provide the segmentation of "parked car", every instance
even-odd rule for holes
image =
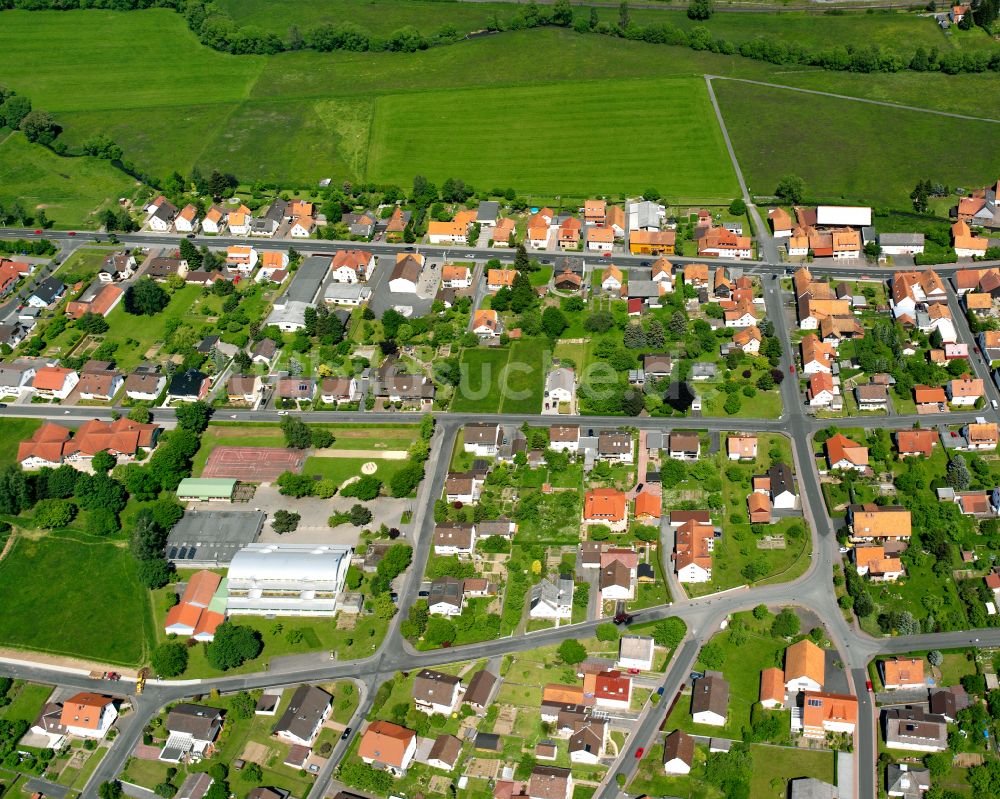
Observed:
[[[352,731],[352,727],[346,727],[343,733],[342,732],[341,740],[347,740],[349,736]]]

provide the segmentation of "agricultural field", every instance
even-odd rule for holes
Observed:
[[[953,148],[954,141],[988,140],[996,135],[997,124],[874,106],[869,104],[720,79],[712,83],[751,193],[771,194],[782,176],[792,171],[804,178],[809,196],[832,201],[861,202],[905,208],[916,181],[929,178],[952,184],[980,185],[989,181],[996,168],[995,157],[987,150],[964,152]],[[784,130],[782,148],[796,154],[792,161],[776,157],[773,129]],[[821,130],[824,146],[815,147],[816,138]]]
[[[595,190],[620,193],[648,184],[668,187],[671,195],[722,202],[738,193],[734,174],[702,80],[698,78],[583,83],[573,89],[573,103],[565,103],[567,88],[561,84],[511,88],[494,95],[488,103],[481,102],[481,89],[428,92],[381,97],[377,100],[367,172],[384,180],[406,186],[417,163],[432,181],[458,174],[476,185],[491,185],[500,180],[525,192],[540,193],[557,189],[573,195]],[[528,152],[541,153],[555,140],[574,158],[523,157]],[[646,105],[643,115],[636,117],[637,102]],[[505,165],[502,177],[496,171],[497,161]],[[650,130],[658,131],[651,141]]]
[[[59,156],[45,148],[29,143],[22,134],[2,129],[0,133],[0,204],[9,205],[18,201],[29,213],[43,208],[49,220],[63,227],[96,227],[95,214],[117,197],[131,197],[137,185],[134,179],[115,169],[106,161],[91,157],[67,158]]]
[[[289,52],[274,56],[231,56],[203,47],[175,11],[155,9],[143,11],[3,12],[10,45],[0,54],[5,83],[57,117],[65,144],[76,148],[96,132],[105,132],[123,146],[128,158],[153,175],[221,168],[247,180],[280,180],[285,184],[314,185],[317,178],[409,182],[416,171],[438,181],[453,174],[481,186],[514,184],[520,192],[545,196],[640,191],[656,181],[669,200],[710,201],[735,194],[731,171],[700,84],[704,73],[747,78],[1000,118],[1000,78],[994,73],[953,76],[911,73],[860,75],[757,62],[739,57],[550,28],[506,32],[414,53]],[[995,46],[978,30],[946,38],[929,20],[902,14],[824,16],[719,14],[705,25],[711,33],[736,41],[764,34],[813,46],[825,45],[835,30],[838,41],[920,44],[945,50]],[[59,158],[36,147],[28,158],[9,151],[11,138],[0,149],[0,184],[53,207],[49,216],[64,226],[81,226],[101,203],[127,193],[134,183],[101,162]],[[300,31],[320,22],[343,20],[349,4],[352,20],[381,36],[410,23],[431,36],[447,23],[460,32],[480,27],[496,10],[503,18],[513,5],[325,0],[294,17]],[[954,147],[926,147],[918,166],[941,163],[932,176],[952,184],[977,171],[985,147],[959,160]],[[288,34],[287,1],[225,2],[238,21]],[[880,117],[868,130],[891,129],[860,144],[862,170],[845,158],[829,158],[827,171],[852,163],[851,174],[867,171],[908,120]],[[786,101],[749,99],[733,113],[756,121],[774,119],[796,136]],[[598,171],[565,167],[566,159],[521,157],[528,143],[547,148],[555,131],[560,142],[579,143],[572,164],[600,164]],[[941,131],[917,124],[908,141],[982,140],[960,120],[948,120]],[[635,9],[632,18],[641,24],[657,19],[687,28],[693,25],[682,12]],[[406,147],[391,151],[386,134],[397,121],[407,127]],[[828,191],[858,192],[867,187],[839,177]],[[144,67],[129,80],[121,80],[121,68],[140,59]],[[815,114],[804,106],[801,130],[811,130]],[[561,54],[539,71],[538,52]],[[816,159],[816,147],[799,147],[800,157]],[[526,122],[527,112],[544,104],[545,113]],[[600,9],[601,20],[615,20],[617,9]],[[68,194],[64,176],[82,172]],[[638,159],[663,166],[651,174]],[[437,148],[443,130],[453,147]],[[46,162],[33,174],[24,170],[32,162]],[[487,85],[491,102],[476,101]],[[774,182],[750,169],[752,179]],[[465,133],[453,141],[456,122]],[[494,157],[479,158],[485,145]]]
[[[64,531],[36,539],[20,536],[0,564],[0,592],[5,598],[4,613],[0,615],[0,645],[123,665],[137,665],[145,659],[154,638],[147,594],[135,576],[134,561],[128,551],[116,543],[75,531]],[[40,601],[38,595],[38,576],[43,574],[50,589]],[[99,613],[100,624],[94,624],[95,613]],[[62,634],[68,630],[74,631],[72,635]],[[111,596],[115,601],[103,601]]]

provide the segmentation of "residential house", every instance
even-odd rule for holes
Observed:
[[[789,799],[840,799],[841,795],[838,787],[830,783],[811,777],[806,778],[797,778],[789,781]]]
[[[155,401],[165,388],[167,380],[166,376],[158,372],[147,369],[138,369],[126,377],[124,385],[126,396],[132,400],[141,401]]]
[[[455,555],[469,557],[473,554],[475,547],[475,525],[468,523],[439,524],[435,528],[433,540],[435,555],[442,556],[448,556]]]
[[[297,405],[301,402],[311,402],[315,396],[317,384],[313,378],[303,377],[280,378],[277,382],[275,394],[277,398],[289,402],[293,402]]]
[[[568,577],[561,576],[553,579],[545,577],[531,588],[529,599],[529,617],[536,619],[570,619],[572,615],[572,606],[574,587],[573,581]]]
[[[888,408],[888,386],[881,384],[870,383],[859,385],[855,387],[855,395],[859,411],[874,411],[881,410],[886,411]]]
[[[762,335],[755,323],[738,330],[733,334],[732,341],[734,346],[749,355],[756,356],[759,352],[762,339]]]
[[[293,219],[288,232],[291,237],[303,239],[311,236],[316,227],[315,219],[310,216],[298,216]]]
[[[252,213],[249,208],[242,204],[239,208],[234,211],[229,212],[226,218],[226,223],[232,235],[238,237],[245,237],[250,234],[252,218]]]
[[[662,512],[662,497],[648,490],[643,490],[636,495],[635,502],[634,516],[637,522],[658,525]]]
[[[847,469],[863,472],[868,469],[868,449],[838,433],[827,440],[825,444],[825,449],[828,463],[830,470]]]
[[[373,236],[377,222],[376,214],[367,210],[359,213],[354,212],[342,214],[341,219],[341,224],[347,225],[350,236],[357,238],[368,240]]]
[[[791,236],[794,225],[791,215],[785,209],[780,207],[776,207],[768,210],[768,218],[775,238],[787,238]]]
[[[416,733],[399,725],[383,720],[376,720],[369,725],[361,739],[357,753],[365,763],[386,771],[395,777],[404,776],[416,753],[417,739]]]
[[[366,281],[373,271],[375,266],[375,257],[371,252],[355,249],[350,250],[338,250],[333,257],[331,268],[331,280],[340,283],[357,283]]]
[[[956,257],[983,257],[989,245],[989,239],[975,235],[972,231],[968,223],[962,220],[958,220],[951,226],[951,233]]]
[[[598,436],[597,457],[604,460],[630,464],[634,462],[634,444],[630,433],[617,431],[601,431]]]
[[[618,294],[621,290],[624,281],[622,271],[616,266],[611,264],[602,272],[601,279],[601,285],[603,290],[611,293]]]
[[[602,227],[588,227],[586,230],[587,250],[594,252],[611,252],[613,248],[615,237],[614,231],[610,228],[601,226]]]
[[[12,362],[0,364],[0,396],[17,396],[31,390],[31,385],[36,373],[36,366],[34,362],[16,360]]]
[[[673,365],[671,356],[667,354],[647,354],[643,356],[643,371],[646,378],[655,380],[668,378],[671,376]]]
[[[802,373],[806,375],[813,375],[818,373],[829,374],[833,373],[833,366],[837,358],[837,349],[819,340],[812,332],[802,338]]]
[[[597,199],[589,199],[585,201],[583,211],[584,217],[584,221],[589,225],[603,226],[605,224],[607,209],[607,204],[605,200]]]
[[[446,576],[432,581],[427,598],[429,613],[436,615],[451,616],[456,616],[461,614],[464,604],[464,594],[462,581],[452,577]]]
[[[222,729],[224,713],[221,709],[213,707],[188,703],[180,703],[169,710],[164,726],[168,734],[168,739],[160,753],[159,760],[167,762],[180,762],[184,757],[192,755],[203,756],[215,741]]]
[[[918,430],[902,430],[895,433],[897,449],[900,458],[917,456],[929,458],[933,453],[933,448],[938,444],[938,435],[934,430],[922,429]]]
[[[1000,359],[1000,331],[981,331],[977,339],[978,343],[987,361],[992,362]]]
[[[612,559],[605,564],[602,556],[602,564],[599,579],[599,586],[602,600],[630,600],[635,598],[636,566],[630,568],[625,559]]]
[[[681,776],[689,774],[693,766],[695,750],[694,738],[684,731],[677,729],[668,734],[664,739],[663,756],[663,768],[666,775],[673,776]]]
[[[498,222],[500,207],[498,202],[494,201],[481,201],[477,209],[474,222],[484,227],[494,227]]]
[[[415,293],[417,289],[417,284],[423,269],[425,259],[422,254],[398,253],[396,257],[396,264],[390,276],[389,285],[390,292],[399,293]]]
[[[203,399],[207,394],[211,379],[203,373],[195,369],[189,369],[182,372],[177,372],[172,378],[169,385],[167,396],[169,401],[192,402]]]
[[[802,705],[802,732],[805,737],[824,739],[827,733],[842,733],[853,734],[858,720],[858,702],[855,696],[809,691],[801,693]]]
[[[103,739],[118,716],[118,710],[112,697],[90,692],[80,692],[63,701],[60,722],[67,734],[83,738]]]
[[[890,303],[894,316],[898,319],[905,317],[915,321],[917,308],[935,302],[947,302],[947,293],[943,282],[938,274],[933,270],[912,271],[895,272],[890,285],[891,290]]]
[[[756,436],[748,435],[729,435],[727,439],[727,451],[729,460],[733,461],[748,460],[752,460],[756,459],[758,450],[758,440]]]
[[[923,660],[919,658],[893,658],[881,661],[880,665],[884,688],[889,691],[900,690],[914,690],[926,688],[924,676]]]
[[[957,712],[969,706],[970,699],[962,685],[953,685],[930,691],[929,700],[929,712],[933,715],[941,716],[948,723],[954,723],[957,718]]]
[[[877,545],[860,545],[853,548],[852,553],[857,571],[860,576],[866,576],[873,582],[894,582],[906,574],[902,562],[899,558],[887,555],[884,544]]]
[[[910,540],[911,534],[911,511],[899,506],[879,506],[872,503],[854,504],[848,506],[847,519],[852,539],[858,541]]]
[[[581,242],[582,224],[578,218],[574,217],[568,217],[560,223],[558,228],[557,237],[558,246],[563,250],[573,250],[578,249]]]
[[[715,533],[713,525],[708,521],[701,521],[691,518],[679,525],[676,530],[675,539],[674,565],[678,580],[682,583],[703,583],[711,580],[712,572],[712,552],[714,548]],[[673,525],[675,512],[671,512],[671,524]]]
[[[134,276],[137,264],[134,255],[129,252],[120,252],[107,255],[98,273],[99,280],[105,283],[120,282]]]
[[[443,221],[433,220],[429,221],[427,227],[428,241],[433,244],[465,244],[471,227],[475,219],[476,211],[460,211],[452,221]]]
[[[147,216],[147,224],[151,230],[159,232],[168,232],[172,224],[178,213],[178,209],[173,205],[161,194],[145,208]]]
[[[490,706],[500,681],[493,673],[484,668],[478,671],[470,680],[462,701],[478,711],[483,712]]]
[[[683,274],[684,283],[696,289],[705,288],[707,289],[709,281],[709,269],[707,264],[691,264],[689,263],[684,265]]]
[[[180,601],[169,609],[165,617],[164,630],[166,634],[193,638],[197,641],[212,641],[216,630],[225,618],[224,614],[209,609],[214,598],[221,584],[221,575],[207,570],[201,570],[192,575],[188,580]]]
[[[547,766],[535,766],[531,773],[525,793],[529,799],[569,799],[573,794],[573,778],[572,773],[569,769]]]
[[[783,709],[786,701],[786,692],[784,672],[776,667],[769,667],[761,671],[759,699],[762,706],[767,709]]]
[[[330,377],[321,379],[320,386],[320,398],[323,403],[329,405],[339,405],[358,401],[361,397],[356,378],[352,377]]]
[[[629,234],[629,252],[634,255],[673,255],[676,251],[676,231],[633,230]]]
[[[472,332],[483,338],[495,338],[501,335],[503,331],[502,321],[496,311],[491,309],[477,309],[474,314],[472,322]]]
[[[792,694],[801,691],[821,691],[825,680],[825,656],[824,651],[809,639],[803,639],[785,648],[784,689]]]
[[[429,669],[422,669],[415,677],[413,688],[413,697],[416,709],[428,714],[450,715],[456,707],[461,689],[461,680],[453,675]]]
[[[998,441],[998,425],[994,423],[977,422],[968,424],[963,427],[961,431],[967,442],[967,448],[971,450],[992,450],[996,448]]]
[[[708,227],[698,241],[698,255],[702,257],[716,257],[736,259],[750,259],[754,256],[751,237],[738,235],[734,232],[724,227]]]
[[[308,747],[312,746],[332,709],[332,696],[314,685],[300,685],[293,694],[288,706],[273,729],[273,733],[284,741]]]
[[[545,249],[548,244],[548,240],[550,229],[554,220],[554,212],[549,208],[542,208],[528,219],[527,224],[527,235],[529,246],[535,249]]]
[[[625,494],[615,489],[607,488],[590,489],[585,495],[583,518],[584,525],[603,524],[615,531],[623,531],[627,526],[627,502]]]
[[[730,690],[728,681],[718,674],[714,673],[695,680],[692,689],[691,709],[692,719],[695,723],[721,727],[726,725],[728,713],[728,706]]]
[[[622,207],[617,205],[607,207],[604,225],[612,230],[616,239],[623,240],[628,230],[625,211]]]
[[[772,520],[772,506],[770,498],[767,494],[755,491],[748,494],[747,501],[749,518],[751,524],[770,524]]]
[[[882,710],[882,721],[885,744],[888,748],[924,752],[937,752],[946,750],[948,746],[947,737],[947,723],[942,716],[929,713],[919,706],[903,705],[905,706],[888,708]]]
[[[607,722],[591,718],[584,722],[577,725],[575,730],[568,740],[568,750],[570,761],[574,763],[593,765],[598,764],[603,754],[608,735],[608,726]]]
[[[517,274],[516,270],[510,269],[494,269],[492,268],[487,271],[487,288],[492,294],[504,287],[509,288],[513,285],[513,281]]]
[[[666,210],[665,206],[646,200],[627,203],[628,228],[630,232],[639,231],[658,230],[666,224]]]
[[[543,399],[543,412],[557,413],[562,405],[566,405],[572,410],[575,399],[575,374],[573,370],[567,367],[558,367],[550,370],[546,377]]]
[[[914,387],[914,399],[918,413],[933,413],[948,411],[948,399],[944,388],[937,387],[921,386],[919,385]]]
[[[930,769],[917,767],[912,764],[903,763],[899,764],[891,763],[887,766],[885,786],[888,797],[900,797],[904,799],[920,799],[931,787]]]
[[[109,402],[118,394],[124,382],[124,378],[118,371],[108,368],[89,368],[86,364],[81,372],[77,388],[80,398],[84,400],[93,400]]]
[[[516,241],[516,224],[512,219],[504,218],[498,221],[491,231],[491,241],[493,247],[508,247],[513,246]]]
[[[675,432],[669,434],[668,450],[670,458],[678,460],[697,460],[700,456],[700,436],[696,433],[685,433]]]
[[[31,307],[38,308],[45,308],[50,307],[60,300],[65,294],[66,286],[61,281],[54,277],[48,277],[35,286],[27,300],[27,304]]]
[[[555,451],[576,453],[579,449],[580,433],[580,429],[579,425],[552,425],[549,430],[549,447]]]
[[[632,682],[631,678],[616,670],[609,670],[594,674],[594,685],[593,690],[596,708],[608,710],[628,710],[631,702],[631,696]]]
[[[67,368],[51,366],[37,368],[32,385],[35,396],[49,399],[64,400],[73,391],[80,379],[78,372]]]
[[[401,208],[397,206],[393,210],[385,227],[386,240],[392,242],[397,242],[402,240],[405,230],[411,219],[411,212],[405,211]]]
[[[482,457],[495,457],[503,440],[502,430],[499,424],[468,424],[463,431],[463,443],[464,451]]]
[[[450,771],[454,769],[462,752],[462,741],[455,736],[447,734],[441,734],[435,740],[427,757],[427,764],[434,768]]]
[[[654,640],[650,636],[636,635],[623,635],[619,642],[619,654],[617,662],[618,667],[627,671],[649,671],[653,669],[655,646]]]
[[[973,407],[985,394],[983,380],[966,375],[961,378],[948,381],[945,386],[945,392],[950,403],[955,406],[962,407]]]
[[[212,206],[206,213],[202,223],[202,229],[204,233],[217,235],[224,229],[226,222],[226,211],[216,206]]]
[[[452,472],[447,475],[445,482],[445,497],[447,502],[451,503],[458,502],[463,504],[473,504],[477,502],[480,496],[484,481],[481,477],[473,473],[458,473]]]
[[[654,282],[663,284],[667,293],[673,292],[674,284],[673,268],[671,263],[666,258],[660,257],[652,264],[650,278]]]
[[[192,204],[188,204],[180,211],[175,219],[175,228],[177,232],[184,233],[189,233],[197,231],[199,226],[198,209]]]
[[[445,264],[442,268],[442,286],[446,288],[469,288],[471,285],[471,271],[468,267],[463,265]]]
[[[798,497],[795,491],[794,478],[791,468],[783,462],[775,462],[765,474],[754,476],[752,482],[754,492],[763,493],[769,497],[774,508],[784,510],[798,508]]]

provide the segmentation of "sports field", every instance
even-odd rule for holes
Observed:
[[[809,196],[821,200],[872,203],[905,209],[911,191],[918,180],[929,179],[952,185],[983,185],[998,168],[994,147],[955,147],[958,142],[994,142],[1000,133],[1000,124],[970,121],[737,82],[721,80],[713,83],[732,142],[752,193],[770,195],[782,176],[792,171],[805,179]]]
[[[137,665],[146,657],[153,638],[147,592],[140,585],[135,575],[134,562],[126,547],[75,531],[50,534],[38,540],[19,538],[0,564],[0,593],[4,598],[4,607],[0,617],[0,646],[28,649],[119,665]],[[38,583],[44,575],[43,591]]]
[[[475,185],[507,185],[538,194],[558,187],[563,193],[584,195],[593,190],[622,193],[648,185],[662,187],[671,197],[714,199],[721,202],[738,194],[738,186],[702,80],[698,78],[585,82],[569,90],[562,84],[514,88],[484,94],[482,89],[415,93],[381,97],[377,101],[367,173],[380,179],[406,186],[416,163],[431,180],[440,181],[451,175],[461,175]]]
[[[213,449],[200,476],[204,478],[226,478],[235,479],[245,482],[274,482],[283,472],[290,471],[296,473],[300,472],[304,461],[304,453],[300,450],[283,448],[242,446],[220,446]]]

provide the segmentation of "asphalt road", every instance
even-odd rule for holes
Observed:
[[[796,380],[788,372],[793,359],[787,345],[791,340],[778,281],[767,276],[786,273],[786,265],[773,262],[774,247],[754,206],[750,209],[763,249],[772,261],[739,264],[745,271],[762,275],[766,311],[786,349],[779,368],[788,376],[781,384],[784,413],[777,420],[688,418],[560,417],[563,421],[593,428],[628,424],[645,430],[704,429],[711,431],[754,431],[782,433],[790,438],[803,511],[812,535],[813,557],[807,573],[788,583],[738,589],[721,594],[644,609],[635,614],[638,622],[678,616],[688,624],[688,637],[676,653],[663,680],[664,698],[658,705],[645,708],[627,743],[595,795],[599,799],[616,799],[620,791],[614,778],[617,773],[631,778],[637,766],[634,750],[651,746],[670,703],[696,660],[698,649],[715,632],[726,615],[763,603],[771,606],[798,605],[820,617],[849,674],[860,704],[855,770],[859,777],[856,796],[872,799],[876,735],[873,708],[865,686],[867,664],[873,656],[925,649],[970,646],[1000,646],[1000,628],[892,638],[873,638],[846,622],[835,601],[831,585],[832,567],[840,561],[833,525],[825,509],[813,448],[813,433],[829,424],[806,415]],[[437,426],[427,473],[418,495],[416,516],[406,537],[414,545],[415,561],[398,588],[401,608],[381,646],[368,658],[347,662],[331,661],[326,653],[317,653],[294,672],[263,672],[186,682],[149,682],[134,711],[121,719],[119,735],[81,794],[84,799],[93,799],[101,782],[114,779],[141,736],[143,727],[165,704],[216,689],[223,692],[337,679],[355,679],[365,696],[351,724],[355,732],[368,711],[378,686],[398,671],[503,655],[591,635],[599,622],[593,621],[509,638],[419,653],[398,635],[399,624],[415,600],[433,535],[433,501],[442,488],[456,434],[466,423],[488,421],[549,424],[551,417],[436,412]],[[27,662],[0,662],[0,674],[78,689],[120,694],[128,683],[99,681]],[[996,412],[988,409],[936,416],[900,416],[851,419],[852,427],[906,429],[916,422],[962,424],[982,415],[997,420]],[[0,416],[27,416],[68,421],[110,417],[112,408],[55,408],[40,405],[8,406],[0,409]],[[323,413],[308,414],[315,421],[365,422],[374,426],[408,417],[393,412]],[[349,742],[339,742],[332,758],[320,774],[308,799],[321,799],[331,784],[334,768]],[[813,273],[853,277],[886,274],[868,266],[811,266]],[[279,242],[252,240],[260,246],[290,245],[313,252],[333,252],[345,244],[334,242]],[[159,246],[179,241],[180,236],[120,235],[123,245]],[[513,252],[448,247],[453,258],[513,257]],[[960,339],[974,343],[954,296],[949,298]],[[241,420],[278,421],[276,411],[232,411]],[[989,398],[1000,398],[984,363],[973,358],[976,373],[990,384]],[[49,232],[48,237],[72,247],[93,234],[69,235]],[[407,247],[374,243],[367,248],[378,254],[393,254]],[[245,240],[211,237],[197,241],[221,248]],[[155,409],[155,420],[168,426],[174,422],[172,409]],[[624,267],[641,265],[640,257],[614,257]],[[581,255],[589,265],[606,265],[607,259]],[[0,237],[24,236],[27,231],[5,230]],[[941,274],[951,274],[956,266],[938,268]],[[446,249],[420,246],[423,253]],[[679,262],[698,259],[670,258]]]

